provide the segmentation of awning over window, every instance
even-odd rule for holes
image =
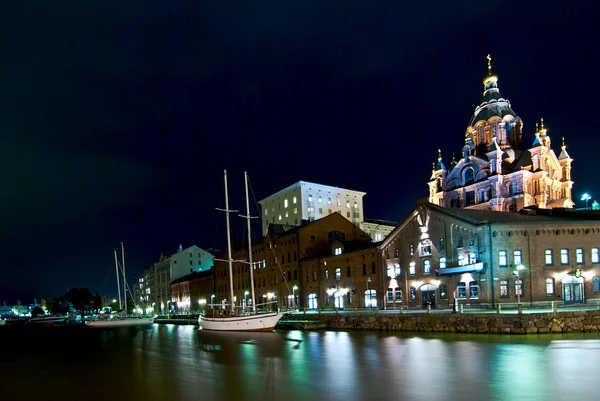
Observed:
[[[472,272],[480,272],[483,268],[483,262],[473,264],[456,267],[437,269],[438,275],[450,275],[467,273]]]

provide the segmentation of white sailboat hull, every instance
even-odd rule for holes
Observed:
[[[124,319],[113,319],[107,320],[87,321],[86,324],[88,327],[95,328],[112,328],[130,326],[135,326],[152,325],[155,319],[151,318],[145,318],[141,319],[137,318],[128,318]]]
[[[273,312],[269,313],[263,313],[244,316],[218,317],[199,316],[199,325],[203,330],[218,331],[273,331],[279,320],[282,318],[283,314],[279,312]]]
[[[39,316],[41,317],[32,318],[28,321],[33,324],[55,323],[66,323],[68,319],[67,317],[59,316]]]

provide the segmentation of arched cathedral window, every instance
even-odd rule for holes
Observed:
[[[464,185],[469,185],[473,183],[474,181],[474,172],[472,168],[466,168],[464,172]]]

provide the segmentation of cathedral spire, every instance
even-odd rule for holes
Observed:
[[[562,144],[561,149],[562,149],[558,159],[560,160],[565,159],[570,159],[570,157],[566,150],[566,146],[564,137],[562,137]]]
[[[493,74],[491,68],[491,58],[490,54],[487,55],[488,65],[488,74],[485,78],[483,82],[483,83],[487,90],[490,87],[495,87],[498,80],[498,79],[497,75]]]
[[[444,166],[442,159],[441,150],[442,149],[438,149],[438,159],[437,168],[438,170],[443,169],[441,170],[446,170],[445,164]]]

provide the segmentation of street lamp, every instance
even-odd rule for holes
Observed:
[[[244,310],[248,308],[247,307],[246,298],[249,293],[249,291],[245,291],[244,294]]]
[[[369,298],[368,299],[368,303],[367,307],[370,308],[371,306],[372,301],[371,298],[371,293],[369,289],[369,283],[371,282],[371,278],[369,276],[366,280],[366,285],[367,293]]]
[[[294,309],[297,309],[297,304],[295,295],[295,291],[299,288],[295,285],[293,287],[293,295],[294,305]]]
[[[519,270],[522,270],[526,268],[523,264],[519,264],[515,266],[515,271],[514,269],[513,273],[516,277],[516,282],[518,286],[517,293],[518,306],[520,303],[520,298],[522,290],[522,285],[519,276]]]
[[[586,202],[586,210],[590,210],[588,208],[588,202],[591,198],[591,197],[588,193],[584,193],[582,196],[581,200]]]

